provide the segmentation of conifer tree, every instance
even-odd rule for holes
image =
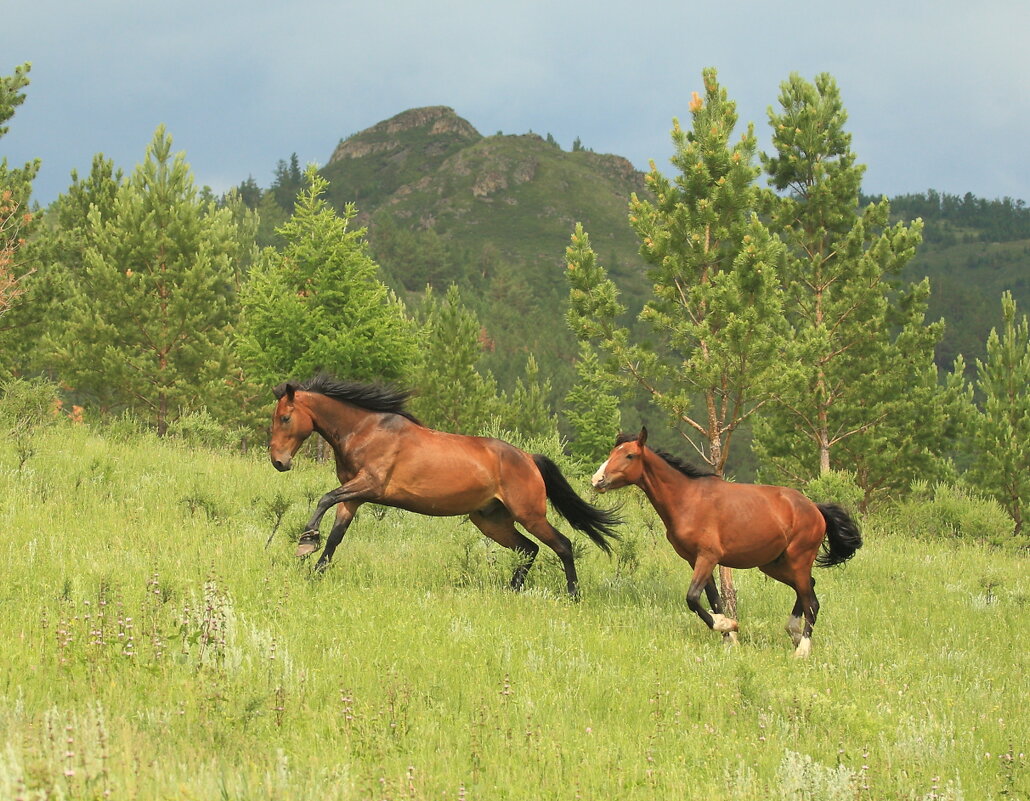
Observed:
[[[438,298],[430,286],[426,288],[420,311],[421,325],[419,354],[412,371],[412,382],[416,392],[412,402],[412,409],[427,426],[455,433],[482,434],[500,411],[497,384],[490,372],[478,368],[484,349],[481,340],[482,327],[475,313],[463,304],[458,286],[451,284],[444,298]]]
[[[0,162],[0,377],[23,371],[26,346],[37,337],[26,336],[30,314],[35,262],[26,255],[26,244],[35,222],[29,207],[32,183],[41,163],[37,158],[21,167],[10,167],[5,157]],[[29,85],[28,74],[32,66],[27,63],[16,67],[12,76],[0,76],[0,139],[9,131],[8,123],[27,96],[23,90]]]
[[[33,241],[31,250],[37,269],[31,285],[32,293],[22,320],[23,328],[21,363],[31,370],[51,373],[55,365],[51,359],[54,346],[59,349],[63,328],[54,323],[65,319],[64,306],[79,289],[79,283],[87,249],[92,242],[94,228],[90,225],[89,214],[92,207],[101,220],[109,218],[113,211],[115,198],[123,177],[120,170],[115,170],[113,162],[98,153],[94,158],[89,176],[81,179],[74,169],[71,174],[73,184],[47,208],[44,224]],[[115,388],[106,389],[98,387],[90,400],[104,407],[112,406]]]
[[[574,433],[568,447],[572,454],[590,464],[600,463],[606,458],[620,430],[621,416],[617,394],[612,391],[611,380],[602,368],[595,352],[588,343],[580,343],[580,353],[576,365],[577,381],[566,396],[564,404],[564,412]]]
[[[5,157],[0,159],[0,195],[9,191],[8,201],[27,212],[31,191],[31,185],[42,163],[37,158],[21,167],[10,167]],[[30,84],[28,74],[32,68],[29,62],[15,68],[14,74],[9,76],[0,76],[0,139],[10,131],[8,123],[14,115],[18,107],[23,104],[26,98],[25,88]]]
[[[943,323],[925,324],[928,281],[897,289],[896,279],[921,242],[921,223],[890,225],[888,200],[859,209],[859,191],[864,168],[850,149],[851,137],[844,128],[847,117],[833,77],[821,73],[812,84],[795,74],[781,85],[780,111],[769,110],[775,153],[762,158],[772,187],[781,194],[766,196],[771,224],[786,243],[789,253],[781,273],[792,338],[781,359],[782,383],[775,405],[768,406],[755,424],[755,446],[765,474],[799,483],[834,468],[854,471],[868,498],[879,489],[904,487],[916,473],[934,475],[947,467],[938,454],[948,435],[948,407],[956,396],[940,392],[932,352],[943,331]]]
[[[639,316],[654,337],[654,343],[633,342],[629,329],[617,322],[624,310],[616,288],[596,259],[585,230],[578,224],[567,253],[567,277],[571,286],[568,321],[580,340],[593,343],[602,354],[602,363],[614,382],[626,389],[640,387],[684,435],[698,435],[690,441],[717,474],[723,475],[732,439],[742,422],[765,402],[781,337],[782,320],[776,270],[782,247],[756,216],[758,168],[753,165],[756,143],[751,125],[738,141],[730,143],[737,120],[735,106],[718,83],[714,68],[704,71],[705,97],[693,93],[691,131],[684,131],[676,121],[672,136],[677,149],[672,161],[681,174],[671,181],[653,167],[646,179],[655,200],[631,197],[630,221],[642,242],[641,253],[648,263],[654,293]]]
[[[110,213],[106,217],[98,206],[90,206],[83,261],[66,305],[66,318],[53,361],[60,375],[85,399],[148,416],[160,434],[182,410],[216,402],[223,393],[229,364],[228,336],[236,313],[236,262],[241,248],[230,213],[200,202],[184,153],[172,154],[172,140],[163,127],[158,128],[142,162],[117,190]]]
[[[259,384],[269,388],[288,378],[305,378],[324,370],[346,380],[395,381],[405,376],[415,355],[415,335],[401,303],[377,277],[377,266],[368,254],[364,228],[351,228],[357,209],[351,204],[346,207],[342,217],[323,199],[328,183],[313,169],[307,171],[308,186],[298,195],[292,216],[276,231],[285,243],[281,251],[267,248],[252,269],[242,291],[242,312],[236,349],[249,375]]]
[[[971,444],[975,455],[972,473],[978,483],[1000,502],[1014,520],[1014,533],[1021,536],[1026,520],[1026,511],[1030,504],[1030,378],[1030,325],[1025,314],[1019,320],[1015,301],[1010,292],[1005,292],[1001,300],[1003,319],[1003,330],[992,329],[987,342],[986,360],[976,360],[977,373],[976,386],[982,401],[973,419]]]
[[[506,410],[502,415],[502,423],[526,437],[537,437],[556,432],[556,420],[547,399],[551,389],[550,379],[541,379],[537,362],[533,354],[528,354],[524,376],[516,377],[516,384],[509,402],[505,404]]]

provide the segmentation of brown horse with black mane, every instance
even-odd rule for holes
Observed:
[[[511,578],[512,589],[520,589],[540,547],[516,529],[516,523],[554,550],[563,565],[569,594],[577,596],[578,584],[571,542],[547,521],[547,499],[572,527],[586,534],[603,550],[611,552],[607,538],[614,537],[613,526],[621,522],[613,513],[590,505],[577,495],[553,461],[542,455],[530,455],[502,440],[446,433],[425,427],[404,408],[409,393],[386,387],[338,380],[322,375],[302,384],[285,383],[274,390],[278,400],[273,414],[269,451],[272,464],[280,471],[290,470],[294,454],[314,430],[333,447],[340,487],[322,496],[301,537],[296,554],[305,557],[320,547],[319,525],[327,510],[337,504],[336,520],[315,569],[325,570],[359,506],[368,501],[433,516],[466,515],[487,537],[525,556]]]
[[[830,504],[816,504],[795,490],[777,486],[730,483],[698,469],[666,453],[646,447],[647,432],[645,427],[638,436],[620,436],[606,461],[598,469],[591,482],[599,493],[633,484],[641,488],[655,508],[666,527],[668,539],[678,554],[693,566],[693,576],[687,594],[687,605],[712,629],[735,641],[738,622],[724,616],[712,570],[718,565],[733,568],[756,568],[795,590],[796,602],[786,625],[799,658],[810,654],[811,636],[820,605],[814,591],[813,565],[830,566],[844,563],[863,544],[857,525],[841,507]],[[699,600],[703,589],[713,612],[706,611]]]

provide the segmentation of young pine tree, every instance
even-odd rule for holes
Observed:
[[[1002,295],[1003,330],[992,329],[988,339],[985,361],[977,360],[977,388],[983,400],[974,418],[972,428],[972,443],[975,459],[972,473],[980,487],[984,488],[1002,504],[1014,521],[1014,534],[1023,534],[1027,509],[1030,504],[1030,371],[1030,325],[1025,314],[1018,320],[1016,304],[1009,291]]]
[[[672,161],[681,173],[672,181],[653,167],[646,179],[655,200],[632,197],[629,220],[640,238],[653,293],[639,317],[651,334],[650,342],[633,342],[629,330],[616,321],[623,311],[616,288],[597,261],[583,227],[578,225],[567,253],[567,277],[571,286],[568,322],[580,340],[592,343],[602,354],[601,363],[617,386],[642,388],[676,427],[697,436],[691,443],[719,476],[724,473],[732,439],[742,422],[767,400],[782,340],[782,318],[776,268],[783,248],[756,216],[758,168],[752,165],[756,144],[751,126],[737,142],[731,142],[738,115],[711,68],[704,72],[705,97],[692,100],[693,126],[686,132],[676,123],[672,135],[677,149]]]
[[[252,381],[269,388],[288,378],[307,378],[323,370],[344,379],[371,381],[393,381],[405,376],[415,355],[414,329],[401,303],[377,277],[377,265],[368,255],[364,228],[350,228],[357,209],[349,204],[342,217],[322,198],[329,184],[312,169],[307,172],[308,185],[297,197],[292,216],[277,231],[285,244],[280,252],[267,247],[251,271],[241,293],[242,312],[236,345],[239,357]]]
[[[32,183],[41,163],[36,159],[19,168],[11,168],[3,157],[0,161],[0,377],[25,371],[26,365],[25,355],[29,344],[39,339],[32,327],[34,303],[33,296],[37,262],[26,256],[26,243],[36,222],[29,208]],[[15,68],[13,76],[0,76],[0,139],[9,131],[8,123],[27,96],[23,90],[28,86],[31,65],[27,63]]]
[[[540,379],[539,367],[533,354],[528,354],[524,376],[517,377],[515,387],[502,415],[502,423],[526,437],[539,437],[554,433],[557,426],[555,417],[547,400],[551,390],[550,379]]]
[[[444,298],[438,298],[430,286],[426,288],[421,305],[421,348],[412,371],[412,382],[416,392],[411,404],[414,412],[428,426],[455,433],[480,434],[486,430],[494,417],[500,413],[501,407],[496,383],[489,371],[481,371],[478,367],[483,351],[480,322],[474,312],[463,304],[459,289],[452,283]]]
[[[780,111],[769,110],[775,154],[762,157],[771,185],[779,194],[766,196],[770,220],[789,250],[781,276],[792,337],[781,361],[781,382],[776,404],[769,404],[755,424],[756,449],[765,474],[799,483],[834,468],[855,471],[867,498],[880,489],[906,486],[914,475],[932,475],[944,466],[939,454],[948,434],[948,404],[956,399],[939,391],[932,350],[942,335],[943,323],[924,324],[929,285],[926,281],[897,290],[895,281],[921,241],[921,223],[890,225],[888,200],[859,209],[859,192],[864,166],[857,164],[844,126],[847,118],[835,81],[823,73],[811,84],[795,74],[781,85]]]
[[[159,126],[142,162],[117,189],[109,215],[96,206],[89,207],[81,268],[72,275],[63,328],[58,332],[54,363],[59,375],[81,396],[96,403],[131,410],[150,419],[160,434],[183,409],[216,403],[223,396],[230,363],[229,337],[236,314],[236,266],[241,247],[230,213],[200,201],[184,153],[172,154],[172,138]]]
[[[618,397],[612,390],[611,379],[602,368],[596,354],[588,343],[580,344],[580,354],[576,364],[577,381],[566,396],[564,404],[564,412],[573,432],[569,447],[573,455],[589,464],[600,464],[607,456],[620,430],[621,418]]]

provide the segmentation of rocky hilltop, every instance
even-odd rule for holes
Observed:
[[[569,152],[533,133],[485,136],[448,106],[434,106],[408,110],[339,141],[322,173],[330,180],[330,198],[335,204],[356,203],[361,221],[374,229],[384,218],[411,231],[431,231],[469,253],[488,247],[514,263],[547,261],[560,277],[564,251],[577,221],[597,236],[601,255],[623,265],[638,264],[638,242],[627,222],[627,203],[632,192],[644,193],[643,175],[625,158],[579,149]]]
[[[483,137],[472,125],[455,113],[453,109],[443,106],[434,106],[408,110],[368,128],[340,142],[328,161],[329,166],[340,160],[360,158],[381,153],[394,152],[403,148],[401,135],[415,130],[429,138],[453,139],[470,143],[477,141]]]

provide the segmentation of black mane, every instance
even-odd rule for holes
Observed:
[[[689,478],[702,478],[716,475],[710,470],[700,468],[688,462],[665,451],[659,450],[652,448],[655,454],[662,458],[668,464]],[[625,434],[621,434],[616,438],[615,446],[628,442],[637,441],[637,435]]]
[[[297,390],[305,391],[321,394],[339,401],[346,402],[374,412],[397,414],[421,426],[420,421],[406,409],[405,405],[411,395],[410,391],[383,385],[341,380],[326,374],[320,374],[295,386]],[[286,383],[274,389],[277,399],[285,393]]]

